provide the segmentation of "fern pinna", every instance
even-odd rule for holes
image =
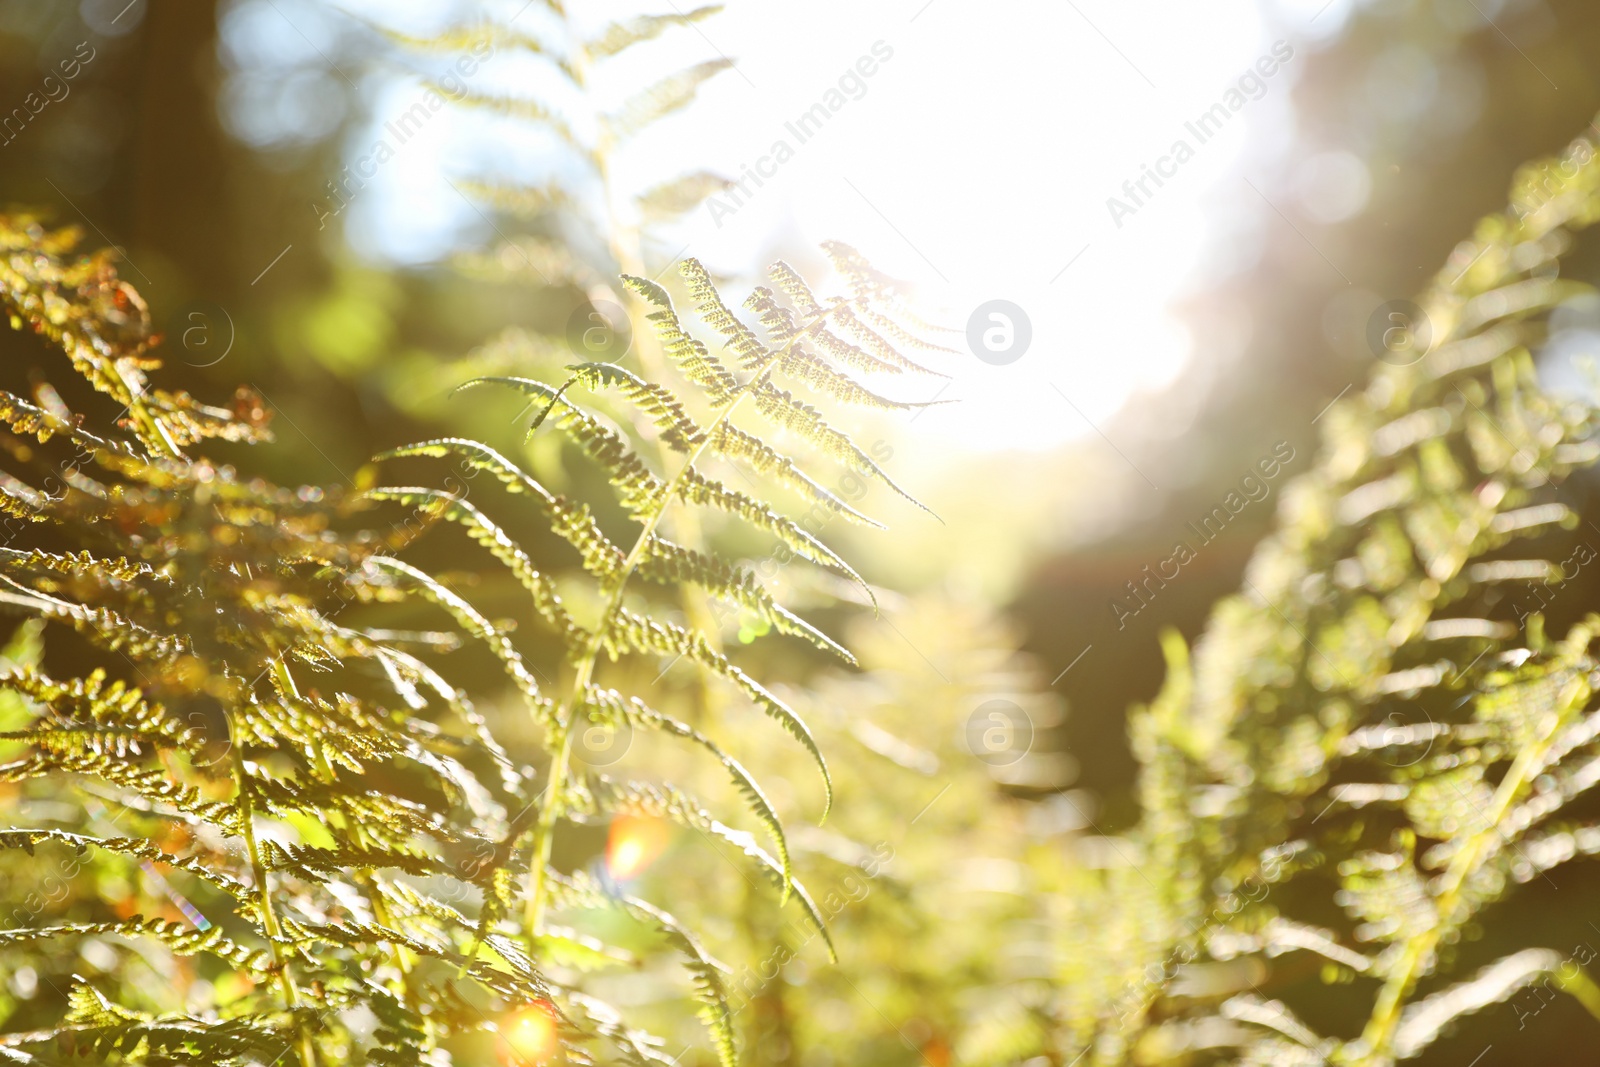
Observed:
[[[721,334],[734,368],[687,332],[660,286],[629,278],[695,395],[682,398],[615,365],[578,364],[564,385],[505,379],[542,405],[534,426],[556,426],[605,469],[641,532],[626,553],[603,532],[587,504],[556,495],[490,446],[449,438],[395,450],[389,458],[447,456],[534,501],[596,582],[605,606],[588,626],[577,622],[541,566],[464,494],[385,487],[347,498],[308,486],[291,492],[187,453],[204,440],[267,441],[268,414],[248,391],[225,409],[151,387],[153,337],[141,301],[115,274],[109,254],[75,255],[78,234],[15,215],[0,223],[6,258],[0,283],[13,318],[67,353],[84,379],[121,408],[111,430],[95,433],[45,384],[32,400],[0,394],[7,464],[0,485],[10,538],[0,557],[0,602],[71,630],[51,643],[103,663],[90,674],[57,680],[30,654],[16,652],[0,692],[10,701],[0,778],[20,813],[42,796],[75,796],[74,811],[0,833],[5,848],[123,856],[168,889],[163,917],[128,912],[142,900],[70,896],[64,917],[19,907],[0,949],[57,990],[65,1014],[45,1026],[0,1037],[0,1060],[44,1064],[73,1056],[148,1063],[429,1063],[497,1029],[512,1053],[591,1061],[596,1040],[628,1062],[670,1062],[654,1040],[584,990],[584,970],[629,957],[550,919],[602,908],[655,931],[685,958],[721,1061],[735,1057],[720,967],[668,913],[583,870],[559,870],[548,861],[561,824],[629,814],[671,820],[733,843],[822,930],[816,907],[794,877],[778,816],[757,782],[707,733],[602,684],[600,661],[626,656],[684,657],[730,684],[807,747],[827,783],[826,766],[803,721],[696,630],[625,596],[631,576],[678,591],[693,584],[847,660],[833,641],[779,605],[740,568],[665,540],[658,530],[673,501],[731,512],[795,553],[859,582],[859,575],[803,527],[709,472],[714,456],[795,491],[807,505],[868,522],[735,416],[750,411],[852,469],[889,481],[872,459],[780,383],[790,379],[849,402],[887,406],[818,352],[848,364],[912,366],[885,334],[914,339],[888,312],[897,290],[843,247],[833,251],[852,294],[823,302],[782,264],[773,271],[784,297],[761,288],[750,298],[767,340],[729,311],[698,263],[682,268],[701,317]],[[773,842],[773,855],[673,784],[612,780],[576,767],[571,742],[580,722],[622,722],[699,745],[733,780]],[[509,633],[446,584],[396,554],[439,522],[459,524],[523,585],[533,614],[567,651],[568,675],[548,694]],[[435,664],[466,636],[487,643],[547,741],[548,774],[514,765],[473,704],[499,687],[468,693]],[[158,945],[221,993],[184,1005],[152,989],[128,1006],[79,976],[63,946],[87,939],[118,944],[115,976]],[[650,471],[617,434],[567,399],[578,388],[613,390],[644,413],[683,463],[670,475]],[[452,622],[442,633],[376,627],[401,598],[435,604]]]
[[[1600,162],[1585,138],[1560,161],[1530,166],[1517,175],[1512,210],[1483,219],[1419,300],[1432,329],[1432,346],[1404,366],[1380,364],[1367,385],[1329,408],[1316,467],[1286,491],[1276,532],[1255,551],[1241,593],[1218,604],[1192,659],[1180,638],[1168,638],[1169,678],[1157,701],[1136,716],[1131,733],[1142,765],[1143,824],[1134,836],[1134,866],[1105,876],[1109,897],[1069,904],[1063,930],[1071,957],[1064,1023],[1090,1062],[1234,1062],[1256,1064],[1385,1064],[1422,1054],[1462,1016],[1501,1004],[1537,983],[1562,988],[1600,1018],[1600,992],[1576,956],[1532,945],[1493,961],[1472,950],[1496,902],[1562,864],[1599,851],[1590,793],[1600,776],[1600,716],[1593,690],[1600,616],[1587,616],[1561,636],[1546,636],[1542,606],[1586,562],[1571,533],[1580,521],[1568,476],[1595,463],[1600,416],[1590,404],[1543,390],[1532,358],[1550,310],[1589,287],[1560,277],[1561,257],[1600,213]],[[1308,1008],[1328,1017],[1327,996],[1278,978],[1305,958],[1320,962],[1324,984],[1350,985],[1363,1014],[1346,1018],[1342,1037],[1320,1035],[1304,1018]],[[1461,981],[1448,972],[1483,961],[1481,971]],[[1557,606],[1580,618],[1581,603]]]

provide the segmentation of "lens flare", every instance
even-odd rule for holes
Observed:
[[[555,1014],[547,1001],[536,1001],[514,1010],[500,1026],[500,1059],[508,1067],[527,1067],[547,1062],[559,1048]]]
[[[624,815],[616,818],[611,824],[606,852],[607,871],[614,881],[627,881],[639,875],[664,851],[672,836],[670,825],[662,820],[650,817]]]

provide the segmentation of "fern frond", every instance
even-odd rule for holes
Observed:
[[[911,410],[954,401],[937,401],[913,402],[892,400],[873,392],[848,376],[834,369],[825,362],[796,345],[789,345],[778,363],[777,370],[789,378],[802,382],[817,392],[826,394],[844,403],[883,410]],[[847,347],[834,346],[830,354],[859,352]],[[820,344],[833,335],[820,333],[815,335]]]
[[[669,1067],[678,1061],[663,1054],[661,1040],[641,1031],[627,1027],[622,1023],[620,1013],[608,1004],[588,994],[571,993],[566,1000],[583,1014],[585,1020],[594,1031],[617,1046],[623,1057],[623,1062],[631,1067],[649,1067],[652,1063]]]
[[[778,428],[790,431],[815,445],[829,457],[854,470],[874,477],[907,501],[930,515],[935,515],[932,511],[893,481],[881,468],[844,433],[829,424],[818,409],[795,399],[790,393],[762,380],[755,385],[754,401],[758,411]]]
[[[709,956],[694,937],[669,914],[644,901],[628,896],[610,894],[580,870],[568,876],[551,873],[552,895],[558,906],[598,910],[619,910],[655,928],[672,948],[682,955],[700,1005],[700,1016],[711,1032],[722,1067],[735,1067],[737,1060],[732,1022],[732,1014],[722,973],[727,969]]]
[[[294,1024],[285,1025],[283,1017],[269,1014],[235,1015],[225,1018],[211,1018],[185,1013],[150,1014],[119,1008],[86,985],[78,985],[72,992],[72,1012],[67,1023],[29,1043],[48,1043],[74,1060],[92,1056],[105,1063],[131,1054],[176,1067],[241,1067],[285,1054],[294,1040]],[[18,1062],[55,1067],[70,1061],[45,1053],[36,1053]]]
[[[651,537],[637,571],[640,577],[666,585],[694,584],[716,597],[747,609],[771,624],[779,632],[800,637],[818,648],[832,653],[848,663],[854,664],[854,658],[848,651],[811,625],[781,606],[758,584],[750,573],[711,557],[658,537]]]
[[[270,973],[271,959],[268,953],[248,949],[230,940],[217,925],[201,932],[190,925],[137,917],[119,922],[63,924],[52,927],[0,930],[0,945],[11,945],[76,936],[119,936],[131,938],[149,937],[160,942],[175,954],[190,956],[204,953],[216,956],[243,970],[264,977]]]
[[[738,381],[704,344],[686,332],[665,289],[653,281],[630,275],[622,275],[624,286],[659,310],[647,314],[663,347],[663,351],[686,378],[703,391],[711,404],[719,407],[729,401],[738,391]]]
[[[1172,924],[1171,945],[1213,925],[1227,929],[1215,942],[1253,933],[1268,907],[1233,922],[1218,905],[1250,883],[1289,875],[1268,871],[1264,857],[1297,841],[1337,874],[1350,933],[1385,946],[1374,957],[1346,961],[1332,936],[1314,950],[1381,982],[1359,1040],[1312,1043],[1328,1058],[1368,1066],[1422,1053],[1450,1020],[1498,1001],[1537,976],[1548,955],[1515,953],[1468,982],[1412,1003],[1421,982],[1450,965],[1448,945],[1520,881],[1579,853],[1578,828],[1557,821],[1564,808],[1592,787],[1600,728],[1592,691],[1600,619],[1588,618],[1554,641],[1536,613],[1506,619],[1505,599],[1523,583],[1557,577],[1534,537],[1558,537],[1571,512],[1555,496],[1563,479],[1594,459],[1600,412],[1541,389],[1531,349],[1541,338],[1541,318],[1575,291],[1552,280],[1570,228],[1591,224],[1600,166],[1588,156],[1570,177],[1572,197],[1487,218],[1419,300],[1437,331],[1433,348],[1410,366],[1378,366],[1371,385],[1333,403],[1320,427],[1324,442],[1312,470],[1286,488],[1279,528],[1255,551],[1242,594],[1219,603],[1191,664],[1181,640],[1170,640],[1168,685],[1133,724],[1145,816],[1136,844],[1164,875],[1162,910]],[[866,273],[843,255],[862,293],[890,292],[893,283]],[[1399,706],[1422,722],[1399,729],[1387,717]],[[1573,990],[1600,1005],[1586,977]],[[1264,1039],[1248,1048],[1257,1061],[1273,1046]]]
[[[21,731],[41,736],[54,732],[66,733],[83,729],[91,733],[104,731],[109,739],[116,731],[129,738],[148,738],[151,742],[179,748],[194,754],[200,747],[193,730],[173,717],[162,707],[146,701],[139,689],[128,687],[120,681],[108,681],[103,670],[95,670],[85,677],[58,683],[32,668],[20,668],[0,677],[0,688],[22,694],[43,707],[47,715],[34,731]]]
[[[436,874],[449,874],[455,871],[450,864],[434,856],[402,849],[355,848],[325,848],[296,845],[281,846],[269,840],[261,843],[264,864],[268,870],[290,872],[310,881],[323,882],[340,875],[348,868],[372,869],[391,868],[420,877]]]
[[[52,829],[9,829],[0,831],[0,848],[20,848],[32,856],[35,846],[48,842],[60,843],[81,852],[91,847],[153,862],[194,875],[239,902],[246,902],[251,889],[224,872],[215,869],[198,860],[180,858],[169,854],[144,838],[104,838]]]
[[[65,772],[98,777],[114,785],[130,790],[158,807],[165,806],[185,815],[210,823],[231,834],[241,833],[237,814],[228,802],[206,800],[200,792],[192,787],[171,781],[163,772],[137,768],[114,756],[101,753],[43,751],[31,757],[0,765],[0,782],[19,782]]]
[[[540,715],[549,713],[550,701],[541,694],[537,681],[508,637],[464,599],[427,574],[403,561],[389,557],[376,556],[367,561],[376,572],[386,572],[399,576],[426,599],[444,609],[463,629],[485,643],[501,662],[534,713]]]
[[[696,302],[696,313],[705,324],[723,336],[729,350],[733,352],[740,367],[752,371],[764,370],[775,356],[742,321],[723,303],[720,295],[708,272],[699,261],[691,257],[680,264],[679,270],[688,287],[690,298]]]
[[[599,36],[587,44],[587,52],[598,58],[614,56],[639,43],[654,39],[669,28],[688,25],[701,21],[721,11],[723,5],[713,4],[694,8],[686,12],[637,16],[627,21],[608,25]]]
[[[536,380],[517,377],[480,379],[466,383],[461,388],[482,384],[505,385],[547,403],[544,413],[536,418],[530,432],[547,418],[571,437],[587,456],[606,471],[613,487],[617,489],[624,505],[637,516],[648,514],[656,505],[666,486],[620,436],[580,409],[563,401],[559,391]]]
[[[485,110],[504,116],[529,122],[549,130],[570,148],[585,158],[592,158],[591,151],[577,136],[565,120],[546,104],[535,98],[523,96],[495,95],[470,91],[452,93],[438,85],[429,85],[431,91],[450,98],[454,103],[470,108]]]
[[[574,381],[595,392],[612,387],[645,415],[661,435],[664,442],[676,451],[687,452],[704,436],[701,429],[689,415],[682,400],[670,388],[646,381],[625,368],[609,363],[582,363],[567,367]]]
[[[857,316],[848,304],[834,310],[831,317],[859,342],[864,345],[871,359],[904,370],[935,377],[949,378],[950,376],[922,365],[902,354],[897,347]],[[829,333],[824,329],[817,330],[817,344],[830,356],[843,362],[851,362],[862,358],[855,353],[860,350]],[[900,343],[924,350],[951,352],[948,348],[928,344],[912,334],[900,328],[890,320],[885,320],[897,336]]]
[[[794,711],[712,647],[702,635],[675,624],[644,617],[621,608],[616,615],[616,625],[606,634],[603,647],[614,657],[628,651],[685,656],[713,673],[730,680],[766,714],[778,722],[811,756],[823,778],[826,794],[823,818],[832,804],[833,786],[825,758],[806,724]]]
[[[738,761],[729,755],[712,739],[687,724],[650,707],[637,697],[625,698],[614,690],[605,690],[589,687],[585,704],[594,720],[605,723],[625,722],[634,727],[659,731],[686,739],[710,752],[727,771],[736,789],[747,801],[752,811],[771,837],[780,859],[785,893],[793,879],[791,860],[786,837],[776,811],[758,784]]]
[[[663,118],[689,105],[704,82],[734,65],[726,57],[706,61],[669,75],[625,101],[620,110],[606,119],[611,136],[619,140],[628,139]]]
[[[369,499],[395,502],[414,506],[422,503],[443,518],[461,525],[476,542],[485,548],[513,574],[532,597],[535,608],[565,640],[577,630],[553,586],[516,542],[474,505],[464,499],[431,489],[385,487],[371,490],[365,494]]]
[[[724,193],[735,185],[731,180],[701,169],[646,189],[637,199],[641,213],[648,221],[662,221],[681,217],[718,193]]]
[[[814,505],[859,524],[881,529],[883,524],[860,513],[806,475],[792,459],[779,453],[759,438],[724,421],[711,434],[708,446],[711,451],[748,467],[757,473],[769,476],[781,484],[801,494]]]
[[[87,606],[61,599],[27,587],[0,573],[0,604],[8,604],[44,618],[65,621],[91,641],[111,651],[120,651],[139,660],[173,661],[187,650],[187,644],[182,638],[157,633],[108,608]]]
[[[552,529],[576,548],[582,556],[585,569],[602,580],[609,580],[620,570],[624,555],[600,530],[586,505],[572,506],[562,498],[553,495],[515,464],[488,446],[462,439],[438,439],[396,449],[380,454],[379,459],[412,456],[458,456],[472,468],[490,473],[510,492],[532,494],[544,508],[552,523]]]
[[[840,556],[793,520],[776,512],[766,504],[717,480],[705,476],[694,470],[689,470],[683,475],[680,492],[685,502],[719,509],[737,516],[756,529],[772,535],[797,555],[835,571],[857,583],[871,596],[871,591],[864,579]]]
[[[733,846],[755,861],[761,872],[787,897],[792,892],[814,931],[822,937],[831,961],[837,963],[836,950],[825,921],[810,894],[803,884],[791,877],[786,850],[776,860],[759,846],[752,835],[725,825],[713,818],[697,800],[675,787],[636,782],[618,782],[601,775],[592,775],[585,781],[576,809],[580,813],[634,814],[664,819],[695,830]]]

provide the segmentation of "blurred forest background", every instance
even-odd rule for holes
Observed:
[[[1265,23],[1298,44],[1283,140],[1249,149],[1241,165],[1253,185],[1218,206],[1213,255],[1183,300],[1194,356],[1168,387],[1138,395],[1094,433],[1046,449],[986,451],[920,442],[914,455],[904,422],[885,425],[900,479],[944,517],[942,527],[898,509],[890,536],[849,531],[844,552],[870,580],[893,590],[882,626],[851,622],[867,663],[902,680],[863,697],[859,679],[810,696],[816,715],[861,698],[914,734],[922,708],[958,725],[992,698],[1024,705],[1036,732],[1028,759],[991,768],[977,788],[1010,797],[1003,810],[1035,844],[1078,829],[1113,834],[1136,818],[1126,709],[1154,697],[1164,676],[1158,634],[1167,625],[1195,639],[1215,599],[1237,589],[1248,555],[1271,521],[1277,496],[1244,511],[1141,611],[1129,590],[1280,441],[1292,448],[1291,476],[1309,464],[1322,409],[1369,372],[1368,316],[1383,301],[1413,296],[1480,215],[1502,204],[1513,169],[1528,157],[1560,150],[1600,108],[1600,10],[1585,0],[1379,0],[1317,13],[1318,3],[1262,3]],[[355,134],[377,114],[371,77],[407,72],[407,45],[333,9],[300,0],[85,0],[80,4],[0,0],[0,100],[20,99],[84,40],[94,49],[70,89],[0,151],[0,185],[8,202],[39,207],[123,250],[124,270],[168,336],[166,384],[221,398],[247,382],[276,410],[279,444],[250,461],[278,482],[353,483],[374,450],[511,418],[516,407],[451,400],[448,388],[517,349],[518,331],[561,337],[594,296],[588,277],[615,274],[614,248],[577,249],[578,265],[549,285],[502,248],[505,241],[560,236],[547,220],[524,228],[510,204],[474,196],[454,254],[403,267],[363,257],[319,207],[329,205],[329,180],[364,150]],[[1571,1027],[1593,1027],[1564,1000],[1527,1033],[1508,1009],[1471,1020],[1422,1062],[1494,1064],[1572,1061]],[[1594,873],[1576,866],[1554,883],[1526,886],[1504,944],[1597,942]],[[1030,101],[1040,138],[1071,136],[1059,101]],[[1594,604],[1594,571],[1583,572],[1584,588],[1552,608],[1555,630]],[[1592,471],[1569,484],[1568,497],[1600,525]],[[938,970],[941,950],[981,955],[982,947],[922,946],[906,965]],[[816,257],[774,235],[771,250],[799,263]],[[959,738],[946,731],[925,745],[960,760]],[[636,268],[662,270],[673,252],[650,247]],[[897,763],[914,770],[926,754],[893,750]],[[940,0],[981,25],[982,7]],[[937,1066],[931,1037],[909,1035]],[[1296,38],[1314,16],[1323,21],[1313,38]],[[870,998],[915,997],[885,985]],[[261,29],[280,14],[293,31]],[[16,359],[0,373],[15,388]]]

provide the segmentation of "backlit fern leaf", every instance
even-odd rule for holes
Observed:
[[[591,687],[584,706],[592,722],[607,723],[615,719],[636,727],[656,730],[683,738],[705,749],[722,764],[733,780],[735,787],[746,799],[759,820],[771,836],[779,857],[785,893],[792,882],[792,868],[787,840],[777,813],[759,785],[739,763],[710,738],[687,724],[655,710],[637,698],[625,699],[613,690],[599,690]]]
[[[821,913],[804,885],[790,878],[786,850],[778,860],[766,853],[749,833],[731,828],[714,819],[700,803],[675,787],[633,782],[621,783],[594,775],[583,786],[573,802],[575,813],[604,813],[638,815],[664,819],[692,828],[736,847],[756,862],[761,872],[786,894],[793,892],[815,933],[821,936],[832,960],[837,962],[834,944]],[[786,848],[780,835],[775,840]],[[742,783],[754,784],[745,776]]]
[[[611,24],[587,46],[588,53],[597,57],[608,57],[619,53],[635,45],[655,38],[670,27],[695,23],[721,11],[722,4],[701,6],[685,12],[637,16],[626,21]]]
[[[498,526],[468,501],[428,489],[382,488],[367,492],[370,499],[431,507],[443,518],[463,526],[472,538],[487,550],[516,576],[519,582],[531,595],[535,609],[558,633],[571,634],[576,628],[550,581],[536,569],[528,555]]]
[[[577,284],[594,300],[610,294],[607,281],[618,271],[640,273],[646,225],[673,221],[728,184],[710,172],[692,172],[679,180],[626,191],[615,187],[616,155],[631,138],[691,104],[703,84],[734,64],[721,57],[673,70],[652,84],[637,86],[618,107],[595,92],[595,84],[618,61],[667,33],[681,31],[719,12],[719,4],[643,14],[609,24],[597,33],[570,16],[561,4],[549,4],[540,29],[533,34],[520,27],[528,25],[490,12],[422,38],[381,26],[376,28],[403,51],[433,54],[516,51],[518,62],[528,56],[557,74],[547,93],[512,95],[458,86],[454,93],[435,88],[441,98],[463,107],[495,112],[522,129],[552,131],[575,166],[554,165],[546,177],[515,186],[496,180],[470,182],[488,201],[541,228],[557,212],[566,224],[579,221],[606,251],[600,262],[584,262],[575,255],[539,263],[543,281],[559,279]],[[503,275],[514,275],[522,265],[544,258],[521,250],[525,235],[513,234],[494,257],[478,257],[485,267],[498,260]]]
[[[606,635],[602,648],[614,657],[631,652],[644,652],[687,657],[700,666],[731,681],[766,714],[775,720],[806,749],[818,766],[828,791],[824,811],[831,805],[832,785],[823,754],[803,720],[784,702],[769,692],[712,646],[706,636],[675,624],[637,615],[625,609],[618,609],[614,629]]]
[[[655,928],[669,945],[683,956],[699,1003],[701,1017],[712,1034],[722,1067],[734,1067],[736,1056],[732,1019],[722,965],[708,955],[695,937],[666,912],[644,901],[624,895],[609,893],[580,871],[570,876],[553,875],[550,880],[552,898],[558,906],[594,910],[616,910]]]
[[[616,114],[608,117],[607,125],[613,137],[624,140],[663,118],[689,105],[693,100],[701,84],[734,65],[730,59],[720,58],[705,61],[666,77],[627,100]]]

